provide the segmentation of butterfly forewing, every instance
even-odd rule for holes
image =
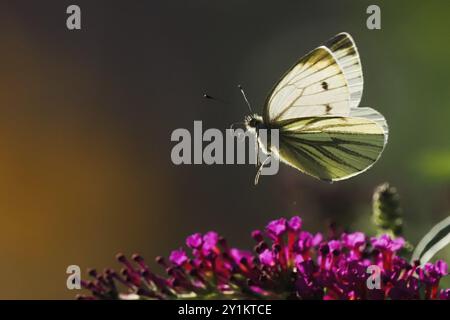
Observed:
[[[356,108],[360,103],[363,91],[363,76],[360,58],[357,48],[351,36],[347,33],[341,33],[328,40],[325,44],[331,51],[336,59],[345,76],[350,94],[350,108]]]
[[[297,64],[292,67],[273,89],[266,102],[264,113],[264,121],[269,124],[278,122],[289,119],[319,115],[348,115],[350,108],[350,94],[344,73],[338,64],[330,49],[323,46],[314,50],[302,58]]]
[[[281,160],[299,170],[322,180],[333,181],[346,179],[365,171],[375,163],[383,150],[385,143],[383,128],[373,121],[361,118],[341,117],[309,117],[305,118],[285,120],[280,123],[280,144],[278,152]]]

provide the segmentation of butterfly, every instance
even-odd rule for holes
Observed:
[[[256,114],[245,117],[245,129],[257,132],[261,129],[278,129],[279,133],[278,148],[273,145],[266,146],[258,139],[259,146],[269,154],[273,154],[286,164],[300,171],[318,179],[331,182],[347,179],[366,171],[378,160],[388,140],[388,125],[382,114],[370,107],[359,107],[363,90],[363,76],[360,58],[354,41],[348,33],[340,33],[304,56],[286,72],[271,91],[266,100],[262,117]],[[264,164],[260,164],[255,183],[257,183],[261,169]]]

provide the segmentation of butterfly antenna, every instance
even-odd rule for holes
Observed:
[[[247,97],[243,88],[241,85],[238,85],[238,87],[248,107],[251,113],[253,113],[253,111],[248,99],[247,98]]]
[[[203,95],[203,99],[204,98],[208,100],[211,100],[225,104],[229,104],[228,102],[217,98],[212,96],[205,92]]]

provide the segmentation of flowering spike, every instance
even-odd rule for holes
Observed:
[[[265,228],[265,232],[257,231],[252,232],[252,236],[257,242],[253,252],[231,247],[226,240],[213,231],[203,235],[198,233],[189,236],[186,240],[186,248],[180,248],[171,252],[168,261],[162,257],[156,257],[156,262],[165,269],[166,275],[162,276],[153,273],[140,255],[134,254],[129,261],[124,254],[117,254],[117,260],[124,266],[119,274],[110,268],[98,273],[93,269],[89,270],[92,281],[82,280],[81,284],[83,288],[91,292],[91,296],[81,295],[76,299],[280,299],[349,299],[443,299],[450,300],[450,289],[439,290],[440,279],[448,274],[447,264],[441,260],[421,266],[418,262],[410,263],[397,254],[405,245],[405,239],[386,234],[371,238],[360,232],[348,233],[338,233],[334,226],[328,241],[319,233],[314,235],[302,229],[302,222],[298,216],[287,220],[283,218],[271,221]],[[379,266],[381,287],[373,289],[368,287],[368,266]]]
[[[403,223],[402,218],[402,213],[400,205],[399,196],[396,188],[392,187],[387,183],[384,183],[376,188],[373,197],[373,220],[376,226],[380,229],[380,233],[389,233],[394,236],[399,236],[402,232],[402,227]]]

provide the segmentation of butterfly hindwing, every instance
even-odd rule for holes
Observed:
[[[375,163],[383,150],[385,143],[383,128],[373,121],[361,118],[325,116],[323,117],[310,117],[286,120],[279,123],[280,137],[280,143],[278,152],[281,160],[299,170],[322,180],[335,181],[346,179],[365,171]]]
[[[351,117],[360,118],[364,118],[375,122],[381,127],[382,127],[385,137],[385,143],[387,143],[388,139],[388,135],[389,131],[387,123],[383,115],[376,110],[368,107],[358,107],[360,108],[355,108],[351,109],[349,116]]]

